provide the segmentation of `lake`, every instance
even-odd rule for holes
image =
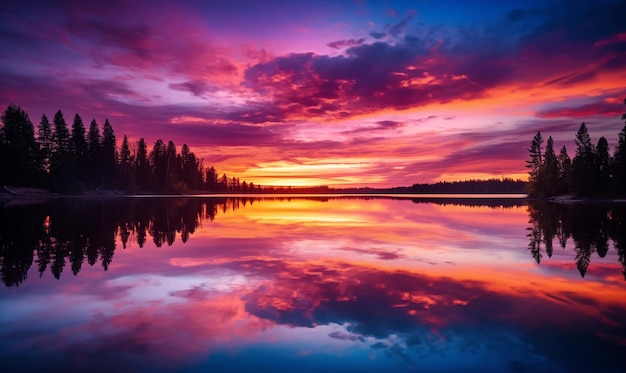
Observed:
[[[0,361],[3,372],[172,372],[419,372],[624,372],[626,368],[626,205],[603,205],[531,203],[515,198],[485,199],[358,197],[293,197],[285,198],[59,198],[46,201],[0,200]]]

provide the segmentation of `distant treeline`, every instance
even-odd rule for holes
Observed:
[[[579,196],[593,196],[626,195],[626,123],[619,135],[618,143],[611,157],[608,143],[605,137],[601,137],[594,147],[586,126],[583,121],[575,137],[576,154],[572,161],[569,156],[566,147],[562,147],[558,156],[555,152],[552,137],[548,137],[545,152],[543,150],[543,138],[540,132],[535,135],[528,150],[530,157],[526,162],[526,167],[530,169],[527,192],[530,197],[547,197],[572,193]],[[621,118],[626,121],[626,112]]]
[[[0,137],[0,184],[22,187],[40,187],[63,193],[75,193],[96,189],[117,189],[125,191],[164,192],[182,193],[199,190],[213,192],[256,192],[259,188],[252,183],[229,177],[224,174],[220,177],[214,167],[204,167],[203,163],[185,143],[179,152],[172,141],[157,140],[150,151],[143,137],[131,145],[125,135],[118,150],[114,129],[106,119],[101,130],[94,119],[87,130],[81,117],[76,113],[70,131],[61,110],[57,111],[51,124],[44,113],[38,126],[36,137],[34,127],[26,112],[18,106],[9,105],[1,116]]]
[[[302,187],[262,187],[263,193],[289,194],[401,194],[510,194],[525,194],[526,182],[522,180],[516,180],[508,178],[498,179],[493,178],[486,180],[472,180],[448,182],[447,181],[428,184],[414,184],[410,186],[403,187],[381,188],[361,187],[357,188],[333,188],[326,186]]]

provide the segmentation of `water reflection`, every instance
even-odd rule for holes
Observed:
[[[517,201],[402,200],[384,199],[356,199],[222,200],[189,198],[185,199],[61,200],[39,205],[4,207],[0,229],[3,278],[7,287],[0,289],[0,361],[24,371],[296,371],[306,372],[331,371],[531,372],[624,371],[621,354],[626,344],[626,283],[623,279],[623,213],[615,206],[596,212],[580,212],[585,206],[524,205]],[[581,249],[588,243],[591,261],[583,279],[577,269]],[[81,271],[77,276],[61,274],[65,265]],[[554,249],[549,242],[560,237],[564,249]],[[541,259],[539,266],[528,254],[529,237],[532,255]],[[587,223],[576,223],[575,216],[587,216]]]
[[[528,209],[530,218],[528,230],[529,243],[528,247],[533,257],[538,264],[542,261],[544,251],[548,258],[552,258],[554,251],[554,241],[557,240],[559,247],[566,250],[568,239],[573,240],[573,249],[575,253],[575,264],[581,276],[585,276],[594,253],[600,258],[604,258],[608,253],[611,240],[618,255],[618,259],[624,268],[622,273],[626,281],[626,206],[622,204],[605,205],[601,204],[560,204],[534,201],[529,203]]]

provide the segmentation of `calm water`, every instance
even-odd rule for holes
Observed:
[[[357,199],[280,199],[136,198],[132,199],[63,199],[27,204],[17,201],[0,201],[0,369],[4,372],[117,372],[136,371],[289,372],[617,372],[626,370],[623,354],[626,349],[626,206],[587,206],[529,205],[517,200],[420,200],[379,198]]]

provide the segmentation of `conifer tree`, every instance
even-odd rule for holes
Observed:
[[[611,190],[609,185],[611,178],[611,162],[608,143],[605,137],[601,137],[598,142],[594,159],[595,163],[594,166],[594,171],[596,175],[594,190],[595,193],[603,194]]]
[[[76,113],[73,123],[71,132],[70,145],[72,159],[76,178],[76,182],[81,183],[81,189],[84,188],[84,183],[88,161],[87,156],[88,150],[88,146],[86,138],[86,131],[81,117]]]
[[[541,173],[542,189],[541,187],[544,196],[553,196],[558,193],[559,179],[559,167],[557,158],[554,149],[553,140],[550,135],[547,142],[543,165],[540,172]]]
[[[72,170],[70,154],[70,133],[61,110],[58,110],[55,114],[53,121],[53,137],[54,143],[50,169],[52,180],[52,185],[54,189],[61,191],[67,191],[73,188],[71,184],[73,175]]]
[[[125,190],[134,189],[134,180],[132,172],[133,161],[129,144],[128,140],[126,135],[124,135],[119,155],[120,179],[120,187]]]
[[[135,183],[139,189],[144,190],[153,189],[152,173],[150,167],[150,162],[148,158],[147,147],[146,143],[144,138],[140,138],[137,143],[137,152],[135,157],[134,164]]]
[[[43,114],[40,122],[38,128],[37,141],[39,145],[39,160],[42,169],[45,174],[49,174],[50,170],[51,161],[54,145],[53,137],[52,128],[48,119],[46,115]]]
[[[542,190],[541,169],[543,164],[542,149],[543,139],[540,132],[537,132],[532,141],[529,150],[530,160],[526,160],[526,167],[529,168],[529,180],[527,186],[527,192],[530,197],[537,197],[542,195]]]
[[[102,158],[101,137],[98,125],[95,119],[91,120],[87,136],[87,157],[86,176],[90,187],[101,186],[102,184]]]
[[[613,157],[612,168],[614,187],[614,191],[622,195],[626,195],[626,112],[622,115],[621,119],[625,121],[624,126],[618,135],[618,142],[615,148]],[[623,103],[626,105],[626,98]]]
[[[569,183],[571,168],[571,160],[568,154],[565,146],[563,146],[558,157],[559,176],[558,189],[558,194],[564,194],[569,192]]]
[[[117,183],[116,176],[117,155],[116,140],[114,131],[108,119],[105,119],[102,130],[102,165],[104,173],[103,176],[103,184],[107,187],[115,187]]]
[[[595,148],[592,143],[585,124],[583,121],[576,135],[575,142],[577,147],[576,154],[572,162],[572,166],[570,184],[570,188],[576,195],[587,196],[592,195],[595,191],[596,174],[595,169]]]
[[[38,148],[34,135],[34,127],[27,114],[21,107],[12,104],[9,105],[0,118],[2,125],[0,128],[1,137],[2,157],[1,163],[3,163],[1,170],[0,180],[6,185],[23,186],[36,185],[39,174]]]

